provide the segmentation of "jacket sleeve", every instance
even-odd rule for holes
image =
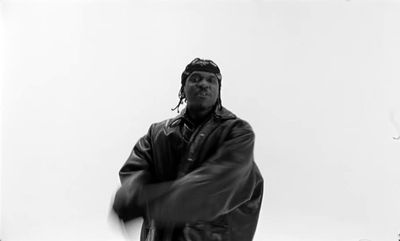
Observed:
[[[208,159],[198,168],[184,176],[174,181],[169,187],[169,192],[163,196],[159,197],[148,204],[148,215],[157,222],[165,224],[212,220],[218,216],[229,212],[250,199],[256,184],[256,179],[252,172],[254,163],[253,161],[254,133],[249,124],[243,121],[239,121],[232,129],[227,138],[219,148],[215,154]]]
[[[128,221],[144,215],[144,206],[140,201],[140,194],[143,186],[151,180],[151,165],[152,161],[151,138],[151,126],[148,133],[140,139],[135,145],[129,157],[121,169],[119,173],[121,184],[121,186],[116,193],[113,205],[113,209],[122,221]]]

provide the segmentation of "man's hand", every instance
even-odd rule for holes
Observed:
[[[149,180],[149,175],[144,172],[139,174],[133,175],[125,180],[122,185],[116,193],[113,205],[113,209],[114,211],[122,221],[126,222],[136,218],[144,216],[145,212],[145,204],[142,200],[142,191],[143,187]]]

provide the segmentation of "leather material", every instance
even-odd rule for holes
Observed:
[[[121,187],[116,194],[113,209],[122,220],[126,222],[139,217],[144,218],[141,236],[141,241],[215,241],[219,240],[240,241],[248,241],[252,240],[257,224],[263,195],[263,179],[258,168],[253,159],[253,152],[255,135],[249,124],[222,107],[216,109],[209,119],[195,128],[186,116],[184,110],[177,117],[153,124],[146,135],[138,141],[128,159],[120,171]]]

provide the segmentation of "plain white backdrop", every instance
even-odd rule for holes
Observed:
[[[255,240],[331,241],[397,241],[400,230],[400,141],[393,138],[400,135],[400,3],[384,1],[265,1],[261,0],[247,1],[102,1],[98,0],[68,1],[2,1],[1,5],[2,29],[1,138],[1,241],[44,240],[124,240],[124,236],[109,218],[110,203],[119,184],[118,172],[137,140],[145,134],[151,123],[175,116],[170,109],[177,104],[181,72],[194,57],[213,59],[222,71],[222,104],[251,124],[256,132],[255,156],[266,183],[263,205]],[[128,229],[130,240],[139,240],[139,221]]]

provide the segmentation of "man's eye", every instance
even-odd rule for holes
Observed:
[[[197,76],[193,76],[193,78],[192,76],[190,80],[193,82],[197,82],[201,79]]]
[[[216,78],[212,77],[213,78],[209,78],[208,81],[208,82],[213,83],[215,83],[217,81]]]

